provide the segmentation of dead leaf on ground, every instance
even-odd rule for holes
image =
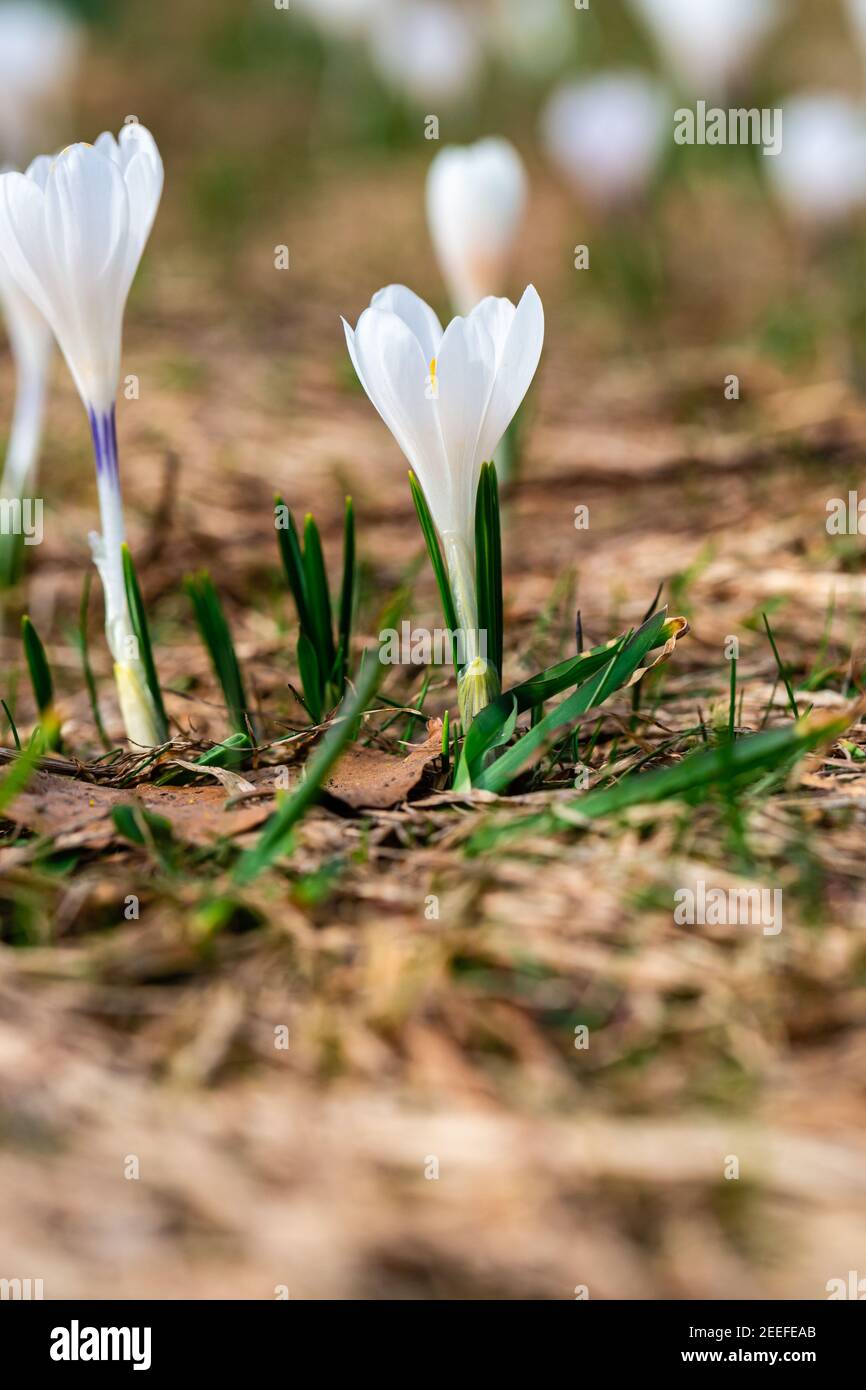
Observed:
[[[119,837],[110,816],[117,805],[143,805],[148,811],[165,817],[179,836],[190,843],[207,844],[221,836],[233,836],[254,828],[266,819],[272,809],[266,802],[225,810],[226,794],[222,787],[142,787],[126,790],[108,788],[40,770],[34,773],[7,813],[7,818],[36,832],[53,836],[61,846],[72,836],[77,844],[100,849]]]
[[[325,792],[353,808],[387,809],[404,801],[420,782],[427,767],[441,755],[442,741],[442,720],[428,720],[428,737],[425,742],[412,748],[405,758],[399,759],[379,748],[350,745],[338,761],[333,775],[325,785]]]

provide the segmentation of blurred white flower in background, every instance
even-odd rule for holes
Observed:
[[[45,390],[53,344],[53,333],[42,314],[14,280],[0,255],[0,307],[7,329],[16,369],[16,396],[0,490],[4,499],[29,495],[33,488],[42,430]],[[5,167],[0,173],[13,172]]]
[[[444,147],[431,162],[427,182],[427,215],[431,238],[453,307],[459,314],[468,314],[483,297],[501,294],[526,202],[527,181],[523,163],[516,149],[504,138],[488,138],[468,147]]]
[[[82,42],[81,29],[58,8],[41,0],[4,0],[0,5],[0,145],[7,156],[19,160],[30,152],[30,145],[38,140],[46,108],[63,98],[76,70]]]
[[[843,220],[866,203],[866,111],[858,104],[837,93],[815,93],[792,98],[783,105],[783,142],[780,156],[767,161],[767,172],[776,195],[790,215],[798,221],[814,226],[829,225]]]
[[[560,68],[574,56],[575,37],[580,19],[571,0],[492,0],[488,21],[490,47],[517,71],[532,77],[544,77]]]
[[[685,87],[696,95],[711,99],[722,96],[739,74],[746,70],[753,55],[780,15],[778,0],[631,0],[632,7],[645,21],[672,72]]]
[[[375,15],[370,34],[371,55],[374,66],[384,81],[418,104],[455,101],[467,93],[478,75],[482,56],[478,35],[465,10],[443,0],[390,0]]]
[[[654,176],[667,135],[672,133],[672,106],[663,86],[638,71],[621,70],[602,73],[588,80],[565,83],[555,90],[542,114],[542,138],[546,153],[573,187],[599,204],[611,205],[639,197]]]
[[[866,0],[847,0],[847,8],[851,24],[866,56]]]
[[[375,13],[383,7],[384,0],[293,0],[296,6],[322,33],[342,39],[350,39],[365,34]]]

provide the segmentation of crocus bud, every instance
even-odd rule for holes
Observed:
[[[468,147],[446,147],[432,160],[427,181],[427,217],[433,244],[453,305],[462,314],[468,314],[483,297],[501,293],[526,202],[526,177],[520,155],[505,139],[490,138]]]

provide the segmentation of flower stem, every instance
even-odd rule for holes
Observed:
[[[460,649],[458,653],[458,701],[464,735],[478,713],[500,693],[499,680],[494,668],[487,660],[487,633],[479,630],[473,559],[469,547],[461,537],[451,533],[443,536],[445,555],[459,626],[458,638]]]
[[[128,739],[139,746],[152,747],[163,742],[156,710],[149,690],[129,612],[124,577],[122,548],[125,538],[125,530],[120,483],[114,406],[107,412],[89,411],[96,460],[98,492],[102,534],[91,533],[90,540],[92,554],[104,589],[106,638],[114,661],[114,674],[121,711]]]

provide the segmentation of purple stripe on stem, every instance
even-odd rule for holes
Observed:
[[[115,408],[113,404],[109,412],[97,414],[92,408],[88,411],[96,459],[97,475],[111,480],[116,484],[119,480],[119,471],[116,428]]]

